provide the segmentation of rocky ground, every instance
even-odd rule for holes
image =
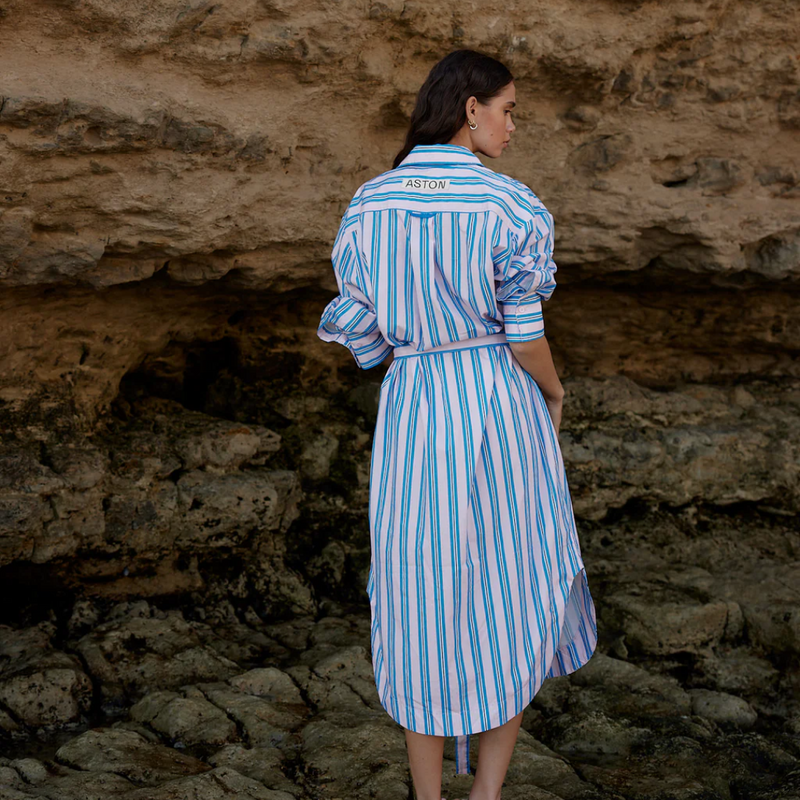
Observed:
[[[0,763],[0,795],[4,800],[43,797],[53,800],[220,798],[403,798],[411,797],[403,733],[380,706],[369,660],[369,613],[366,605],[321,600],[317,613],[266,623],[252,607],[238,611],[230,601],[208,603],[200,592],[169,602],[86,600],[53,608],[34,603],[0,633],[0,725],[3,757]],[[800,617],[798,613],[800,534],[796,520],[766,508],[656,510],[632,506],[612,520],[582,525],[585,560],[598,611],[600,645],[589,663],[572,675],[547,680],[526,713],[503,793],[504,799],[699,798],[785,800],[800,795]],[[454,775],[453,739],[446,740],[445,793],[450,799],[466,795],[472,777]],[[472,768],[480,755],[478,737],[472,737]]]

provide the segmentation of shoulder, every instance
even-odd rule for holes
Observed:
[[[401,175],[397,170],[387,170],[362,183],[356,191],[351,204],[360,204],[366,199],[370,197],[374,192],[378,191],[386,184],[387,180],[396,179]]]
[[[503,173],[495,172],[494,176],[500,187],[505,190],[510,200],[514,201],[520,206],[534,212],[538,212],[547,211],[545,205],[535,193],[523,182],[509,175]]]
[[[542,233],[553,230],[553,217],[540,198],[523,182],[504,173],[494,173],[495,178],[504,193],[506,202],[510,205],[513,210],[512,217],[516,219],[526,231],[536,230]]]
[[[384,173],[361,184],[354,194],[347,207],[342,219],[342,226],[350,226],[355,222],[361,213],[364,200],[369,197],[371,193],[379,183],[380,179],[384,178],[386,173]]]

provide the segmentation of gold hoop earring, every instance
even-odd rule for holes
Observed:
[[[468,124],[471,130],[475,130],[477,127],[477,123],[472,120],[468,120]]]

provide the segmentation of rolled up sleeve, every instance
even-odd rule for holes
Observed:
[[[537,339],[545,336],[542,303],[551,296],[556,286],[555,275],[557,267],[553,259],[554,231],[552,215],[543,208],[526,220],[524,229],[510,232],[508,245],[505,249],[505,258],[500,259],[500,272],[496,286],[496,297],[499,309],[502,314],[506,336],[509,342],[519,342]]]
[[[332,262],[340,294],[329,302],[323,311],[317,333],[319,338],[327,342],[336,342],[347,347],[360,368],[367,369],[379,365],[394,348],[385,340],[379,328],[375,307],[369,296],[370,289],[359,250],[358,233],[359,227],[357,218],[346,215],[343,220],[332,251]]]

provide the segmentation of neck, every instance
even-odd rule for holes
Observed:
[[[455,145],[460,145],[465,147],[474,153],[475,151],[471,141],[471,138],[467,130],[461,129],[456,136],[446,143],[448,144]]]

